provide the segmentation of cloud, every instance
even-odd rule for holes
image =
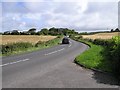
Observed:
[[[0,31],[2,31],[2,3],[0,3]]]
[[[20,3],[16,2],[2,2],[2,5],[3,9],[2,7],[3,14],[8,13],[14,13],[12,14],[17,13],[28,13],[29,11],[25,6],[23,2],[18,2]]]
[[[35,20],[40,20],[41,18],[41,14],[37,13],[33,14],[30,13],[26,14],[23,16],[28,19]]]
[[[118,23],[118,6],[116,2],[114,2],[110,3],[112,2],[107,3],[109,2],[99,3],[95,2],[93,3],[89,2],[88,7],[88,8],[85,12],[85,14],[89,17],[90,17],[91,20],[89,21],[94,21],[91,23],[95,23],[99,25],[92,24],[99,27],[113,28],[116,28],[118,24],[117,21]],[[95,16],[97,13],[98,17]],[[96,17],[91,17],[94,16]]]
[[[46,11],[47,10],[52,11],[49,9],[52,9],[52,2],[24,2],[25,7],[31,12],[36,13],[42,13]]]
[[[81,30],[86,29],[101,29],[112,28],[116,28],[117,26],[118,19],[117,8],[117,2],[88,2],[87,0],[80,2],[76,2],[72,0],[70,2],[66,1],[52,0],[50,3],[50,1],[32,2],[3,2],[3,6],[2,4],[3,10],[3,29],[6,30],[18,29],[22,30],[27,29],[34,27],[38,28],[51,27],[64,27],[73,28]]]
[[[50,1],[59,2],[79,2],[83,1],[96,2],[118,2],[120,0],[52,0]],[[0,0],[3,2],[49,2],[49,0]]]
[[[118,26],[120,30],[120,2],[119,0],[118,7]]]
[[[115,2],[111,2],[113,3],[109,2],[100,3],[96,2],[89,2],[88,6],[88,10],[87,8],[86,13],[92,13],[96,12],[109,13],[109,15],[112,11],[113,12],[117,13],[118,9],[117,11],[118,5],[117,4],[119,3]]]

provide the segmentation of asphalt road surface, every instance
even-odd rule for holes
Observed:
[[[88,49],[88,46],[79,42],[78,42],[71,40],[70,39],[71,43],[69,44],[63,45],[59,45],[51,48],[45,49],[42,50],[29,53],[18,55],[6,57],[3,57],[2,61],[2,65],[0,65],[1,68],[2,66],[2,87],[5,88],[116,88],[118,87],[117,83],[118,84],[117,80],[111,76],[97,72],[85,69],[77,65],[73,62],[75,57],[81,53]]]

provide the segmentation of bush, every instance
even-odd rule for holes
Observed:
[[[82,39],[84,37],[80,36],[79,35],[78,39]]]
[[[92,41],[88,40],[91,42],[97,45],[105,46],[104,47],[104,51],[103,49],[102,54],[106,60],[110,60],[108,61],[112,63],[112,70],[115,75],[119,77],[120,80],[120,54],[119,56],[120,52],[120,37],[118,36],[117,36],[115,37],[114,38],[110,40],[106,40],[96,39]]]
[[[113,65],[114,67],[113,68],[114,72],[119,78],[120,80],[120,36],[117,36],[112,39],[115,41],[116,45],[115,44],[112,48],[113,50],[111,52],[111,56],[113,57],[111,57],[113,61]]]
[[[19,51],[27,49],[30,47],[34,47],[33,46],[31,43],[25,42],[21,42],[17,43],[10,44],[4,45],[2,45],[2,51],[1,49],[2,53],[3,54],[7,54],[11,53],[15,51]]]
[[[62,37],[61,36],[57,36],[57,38],[44,42],[38,41],[35,45],[35,47],[48,46],[56,45],[59,44],[60,41]]]
[[[35,47],[39,47],[40,45],[44,45],[45,43],[46,42],[38,41],[35,45]]]
[[[21,42],[8,44],[4,45],[0,45],[0,49],[2,54],[3,55],[7,56],[10,55],[21,52],[21,51],[24,52],[29,50],[30,52],[32,50],[33,51],[37,49],[40,49],[53,46],[56,45],[58,45],[60,41],[62,38],[62,36],[58,36],[57,38],[50,40],[46,42],[40,42],[42,41],[37,42],[34,46],[32,43],[26,42]],[[39,48],[36,48],[37,47]]]
[[[94,39],[96,40],[86,39],[83,40],[82,38],[81,41],[84,40],[82,41],[92,42],[93,44],[103,46],[103,51],[102,49],[101,54],[103,58],[105,61],[106,62],[110,63],[111,65],[112,66],[108,68],[111,68],[112,73],[114,73],[120,80],[120,36],[116,36],[116,37],[111,38],[113,39],[108,40]],[[71,38],[78,41],[79,41],[78,38],[74,37]],[[101,65],[100,65],[98,66],[102,66],[102,65],[104,62],[101,62]]]

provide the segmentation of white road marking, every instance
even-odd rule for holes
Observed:
[[[46,55],[48,55],[56,53],[61,51],[65,49],[63,47],[62,49],[55,51],[45,54]]]
[[[21,60],[14,62],[12,62],[0,65],[0,67],[1,67],[14,64],[21,62],[27,61],[31,59],[23,59],[25,60]],[[66,48],[62,48],[62,49],[55,51],[45,54],[46,55],[48,55],[56,53],[61,51],[65,49]],[[71,47],[71,44],[68,46]],[[71,43],[71,42],[70,41],[70,43]]]
[[[1,67],[14,64],[21,62],[27,61],[31,59],[23,59],[25,60],[21,60],[14,62],[12,62],[0,65],[0,67]],[[48,55],[56,53],[61,51],[65,49],[66,48],[62,48],[62,49],[55,51],[45,54],[46,55]],[[71,47],[71,45],[68,46]],[[70,41],[70,43],[71,43],[71,42]]]
[[[63,49],[65,48],[58,50],[59,51],[65,50]]]
[[[47,55],[52,54],[58,52],[56,51],[52,52],[51,52],[47,54],[44,55]]]
[[[71,44],[68,46],[71,47]]]
[[[72,42],[70,40],[70,44],[69,47],[73,46],[72,45]]]
[[[9,65],[9,63],[5,63],[7,64],[0,65],[1,67],[4,66]]]
[[[27,61],[31,59],[23,59],[25,60],[21,60],[14,62],[12,62],[0,65],[0,67],[1,67],[14,64],[21,62]]]

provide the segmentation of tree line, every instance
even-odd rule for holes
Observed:
[[[79,33],[74,31],[76,30],[71,29],[73,30],[66,28],[55,28],[53,27],[49,29],[45,28],[41,29],[40,31],[36,31],[36,28],[32,28],[27,31],[20,31],[20,32],[17,30],[10,31],[6,31],[3,33],[1,34],[6,35],[66,35],[77,34]]]
[[[118,28],[114,29],[111,29],[111,32],[120,32],[120,29]]]
[[[69,35],[73,34],[86,35],[90,35],[100,33],[105,33],[116,32],[120,32],[120,29],[119,28],[113,29],[112,29],[109,31],[104,31],[100,32],[102,31],[98,32],[85,32],[79,33],[72,29],[64,28],[57,28],[53,27],[49,29],[45,28],[44,28],[39,31],[36,30],[36,28],[32,28],[27,31],[11,30],[13,31],[6,31],[0,34],[5,35]]]

